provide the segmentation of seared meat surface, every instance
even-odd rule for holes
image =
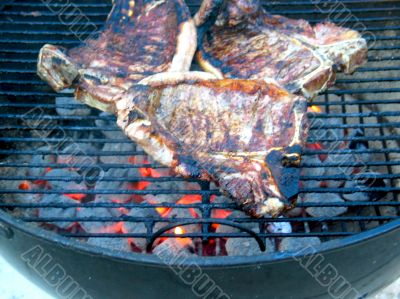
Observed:
[[[79,47],[69,50],[46,44],[41,50],[38,62],[38,73],[41,78],[46,81],[57,91],[70,87],[77,88],[79,93],[89,93],[98,100],[109,99],[122,90],[126,90],[136,82],[149,75],[166,71],[185,71],[189,70],[197,44],[196,39],[196,29],[187,7],[183,0],[136,0],[114,0],[112,10],[109,15],[104,28],[98,37],[89,39]]]
[[[276,15],[272,15],[265,11],[257,0],[234,0],[230,1],[212,0],[205,0],[195,18],[196,24],[199,28],[199,49],[197,58],[203,69],[212,73],[221,78],[263,79],[268,82],[275,82],[289,91],[295,93],[300,93],[310,98],[334,83],[335,79],[335,69],[348,73],[354,72],[356,68],[366,62],[367,52],[367,46],[366,42],[357,31],[340,27],[328,22],[311,26],[306,20],[295,20]]]
[[[118,120],[118,124],[128,137],[137,143],[158,162],[170,167],[179,175],[214,181],[245,211],[252,216],[278,215],[298,192],[300,155],[307,133],[306,108],[306,99],[300,96],[295,96],[276,86],[260,80],[235,80],[231,79],[219,80],[213,79],[212,74],[192,72],[176,75],[169,73],[160,74],[146,78],[108,103],[107,111],[116,113]],[[81,96],[81,100],[93,106],[93,98]]]
[[[258,217],[265,215],[278,215],[286,207],[290,206],[291,199],[298,193],[299,169],[301,150],[307,134],[306,99],[301,96],[293,95],[277,85],[260,80],[217,79],[215,75],[205,72],[188,72],[196,47],[196,29],[182,0],[135,1],[115,0],[104,30],[97,38],[90,39],[80,47],[68,50],[49,45],[42,47],[38,63],[38,74],[57,91],[72,87],[78,100],[103,111],[114,113],[118,119],[118,124],[128,137],[137,143],[158,162],[170,167],[179,175],[213,181],[249,214]]]

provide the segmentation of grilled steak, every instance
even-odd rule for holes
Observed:
[[[57,91],[71,87],[75,88],[75,94],[77,99],[91,106],[118,115],[118,124],[127,136],[139,144],[157,161],[172,168],[177,174],[215,182],[248,213],[253,216],[278,215],[298,192],[300,154],[307,131],[306,114],[306,101],[303,97],[290,94],[282,88],[261,80],[218,80],[211,73],[188,72],[196,45],[196,27],[189,17],[187,8],[180,0],[162,1],[128,1],[116,0],[104,30],[97,39],[91,39],[78,48],[67,50],[48,45],[41,50],[38,63],[38,74]]]
[[[112,10],[109,15],[104,28],[98,37],[89,39],[79,47],[68,50],[47,44],[41,49],[38,62],[38,75],[52,86],[54,90],[58,91],[71,87],[76,88],[79,94],[86,93],[91,94],[96,100],[103,99],[109,99],[122,90],[126,90],[137,81],[151,74],[167,71],[185,71],[189,70],[197,44],[196,39],[196,29],[187,6],[183,0],[114,0]]]
[[[257,0],[234,0],[230,1],[214,0],[205,0],[195,18],[196,24],[199,28],[199,50],[197,56],[198,61],[203,69],[212,73],[221,78],[263,79],[269,82],[275,82],[289,91],[311,97],[334,83],[335,77],[335,69],[348,73],[354,72],[356,68],[366,62],[367,52],[367,44],[357,31],[339,27],[329,22],[320,24],[313,27],[304,20],[295,20],[276,15],[272,15],[265,11]]]
[[[146,78],[123,93],[119,94],[102,107],[107,111],[115,113],[118,118],[118,124],[128,137],[137,143],[158,162],[170,167],[179,175],[213,181],[251,216],[278,215],[298,192],[300,154],[307,132],[306,109],[306,99],[300,96],[295,96],[276,86],[260,80],[213,79],[213,75],[206,73],[190,72],[177,74],[163,73]],[[92,97],[81,96],[79,100],[96,107]]]

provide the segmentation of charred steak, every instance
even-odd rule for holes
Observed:
[[[198,62],[203,69],[214,74],[219,78],[230,78],[263,79],[268,82],[275,82],[293,93],[300,93],[308,97],[312,97],[334,83],[335,77],[335,69],[347,73],[351,73],[366,61],[367,53],[367,44],[357,31],[340,27],[328,22],[312,26],[304,20],[295,20],[276,15],[271,15],[263,9],[258,0],[234,0],[230,1],[216,0],[204,0],[202,5],[195,17],[196,24],[199,28],[199,50],[197,54]]]
[[[163,73],[146,78],[126,91],[116,96],[102,108],[117,115],[119,127],[157,161],[172,168],[178,175],[216,182],[244,211],[253,216],[278,215],[298,193],[300,155],[307,134],[306,99],[300,96],[293,95],[273,84],[269,84],[261,80],[216,79],[209,73],[190,72],[177,74],[171,73]],[[93,97],[80,97],[81,101],[93,106]]]
[[[50,84],[54,90],[58,91],[71,87],[75,88],[78,96],[85,94],[92,95],[96,100],[96,104],[101,105],[102,100],[110,99],[119,92],[127,89],[136,82],[149,75],[166,71],[176,72],[189,70],[197,46],[196,39],[196,29],[187,6],[183,0],[114,0],[112,10],[109,15],[104,28],[98,37],[89,39],[79,47],[69,50],[46,44],[40,51],[38,62],[38,74],[42,79]]]

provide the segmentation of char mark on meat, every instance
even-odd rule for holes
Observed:
[[[335,80],[335,70],[352,73],[367,60],[367,46],[366,42],[357,31],[340,27],[330,22],[323,23],[312,26],[305,20],[296,20],[277,15],[272,15],[265,11],[257,0],[235,0],[231,1],[211,0],[205,0],[195,18],[195,22],[199,29],[199,49],[197,56],[199,63],[203,69],[223,78],[263,79],[268,82],[274,82],[294,93],[300,93],[309,98],[333,84]]]
[[[306,99],[300,96],[293,95],[273,84],[269,84],[261,80],[213,79],[213,75],[205,73],[190,72],[180,74],[179,78],[173,73],[159,74],[146,78],[125,92],[115,97],[109,107],[118,117],[118,124],[128,137],[137,143],[158,162],[170,167],[179,175],[213,181],[251,216],[278,215],[298,193],[299,169],[302,148],[307,134]]]
[[[51,45],[46,45],[41,49],[38,62],[38,74],[42,79],[50,84],[54,90],[59,91],[71,87],[75,88],[78,96],[92,96],[98,104],[109,99],[122,90],[126,90],[136,82],[147,76],[160,72],[171,71],[177,72],[189,70],[197,44],[196,39],[196,29],[187,7],[183,0],[154,0],[150,1],[140,0],[115,0],[103,30],[97,37],[88,38],[81,46],[69,50]]]

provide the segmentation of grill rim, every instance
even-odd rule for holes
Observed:
[[[185,258],[180,264],[180,266],[191,266],[195,265],[206,268],[235,267],[241,266],[243,267],[258,264],[264,264],[283,263],[295,259],[300,259],[316,253],[325,254],[348,248],[361,243],[374,240],[395,230],[400,229],[400,218],[381,225],[375,228],[355,234],[351,236],[331,240],[314,247],[308,247],[297,254],[294,252],[280,252],[264,253],[259,255],[243,256],[209,256],[197,255]],[[72,250],[90,255],[97,255],[105,258],[144,264],[149,266],[168,267],[170,265],[165,264],[154,254],[150,254],[130,252],[118,251],[77,241],[75,238],[69,238],[52,232],[39,227],[34,227],[23,221],[0,209],[0,221],[8,226],[12,229],[16,229],[24,233],[35,237],[47,242],[54,243]]]

